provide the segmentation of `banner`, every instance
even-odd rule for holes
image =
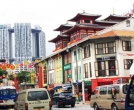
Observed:
[[[31,73],[31,84],[34,84],[35,82],[35,73]]]

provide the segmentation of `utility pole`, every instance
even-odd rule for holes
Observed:
[[[76,50],[76,69],[77,81],[78,81],[78,66],[77,54],[78,52]],[[78,101],[79,99],[79,82],[78,82],[77,83],[77,89]]]

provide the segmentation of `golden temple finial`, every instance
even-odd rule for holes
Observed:
[[[83,10],[83,13],[85,13],[85,10]]]
[[[68,24],[68,20],[67,19],[66,24]]]

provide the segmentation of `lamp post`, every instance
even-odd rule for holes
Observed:
[[[26,89],[27,78],[31,75],[26,75],[26,77],[25,88]]]
[[[76,65],[76,71],[77,81],[76,79],[77,85],[77,91],[78,101],[79,99],[79,88],[78,75],[78,67],[77,54],[77,50],[76,52],[76,59],[75,57]],[[69,52],[69,48],[67,46],[66,52]]]

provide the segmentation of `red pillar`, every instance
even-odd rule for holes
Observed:
[[[42,67],[39,66],[39,71],[38,80],[38,84],[39,88],[43,88],[42,75]]]
[[[17,93],[18,91],[18,87],[16,75],[14,75],[14,88],[15,86]]]
[[[94,90],[98,85],[98,83],[96,79],[92,79],[92,93]]]

